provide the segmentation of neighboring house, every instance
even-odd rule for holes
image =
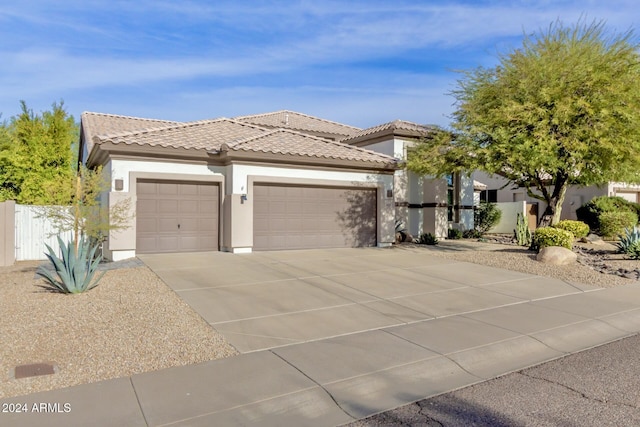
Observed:
[[[619,196],[633,202],[640,202],[640,186],[622,183],[611,182],[598,186],[594,185],[585,187],[581,187],[573,185],[568,188],[562,208],[561,219],[577,219],[576,210],[585,203],[589,202],[592,198],[600,196]],[[474,179],[486,185],[486,189],[479,192],[481,199],[490,202],[509,202],[524,201],[538,204],[538,216],[542,215],[547,206],[545,202],[528,196],[526,188],[513,186],[504,178],[498,175],[490,175],[484,172],[476,171],[473,174]]]
[[[388,246],[395,240],[394,221],[398,215],[410,225],[413,232],[431,231],[443,235],[448,227],[447,216],[449,212],[452,226],[462,227],[468,217],[466,204],[472,205],[473,192],[463,195],[460,190],[463,179],[455,176],[447,187],[447,180],[423,180],[399,170],[398,158],[404,158],[407,143],[424,135],[428,127],[412,133],[404,128],[410,124],[365,130],[290,111],[184,123],[86,112],[81,117],[80,160],[90,167],[102,165],[111,183],[111,189],[104,197],[105,204],[111,206],[123,199],[131,198],[134,216],[128,229],[109,233],[104,249],[105,255],[112,260],[129,258],[139,253],[220,250],[238,253],[265,250],[370,246]],[[411,213],[413,200],[408,195],[418,196],[418,216]],[[452,203],[447,205],[448,194]]]

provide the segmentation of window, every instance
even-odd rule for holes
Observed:
[[[480,201],[482,202],[497,203],[497,191],[499,190],[485,190],[480,192]]]
[[[460,220],[459,200],[460,186],[460,180],[458,174],[450,174],[445,177],[447,184],[447,214],[449,222],[459,222]]]

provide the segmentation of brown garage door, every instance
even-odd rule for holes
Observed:
[[[140,253],[181,252],[218,250],[219,192],[219,185],[187,182],[137,180],[137,187],[136,228],[137,226],[136,251]]]
[[[254,209],[254,250],[270,250],[372,246],[376,245],[376,189],[321,187],[256,184],[253,189]]]

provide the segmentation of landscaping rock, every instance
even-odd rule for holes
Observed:
[[[603,245],[607,243],[599,236],[595,234],[592,233],[587,236],[580,239],[581,242],[586,243],[590,243],[596,245]]]
[[[538,261],[549,264],[558,265],[565,265],[574,263],[577,259],[577,254],[570,250],[563,247],[552,246],[550,247],[545,247],[541,249],[536,258]]]

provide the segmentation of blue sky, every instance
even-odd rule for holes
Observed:
[[[56,1],[20,0],[0,6],[0,111],[4,120],[18,113],[20,99],[36,112],[48,109],[54,101],[63,100],[68,111],[78,120],[82,110],[182,121],[252,114],[289,109],[360,127],[367,127],[397,119],[447,126],[454,99],[448,94],[460,76],[453,71],[497,64],[497,54],[519,46],[524,33],[536,32],[558,19],[569,25],[581,19],[606,21],[607,28],[621,33],[639,25],[638,0],[441,1],[317,0],[262,1],[66,0]]]

